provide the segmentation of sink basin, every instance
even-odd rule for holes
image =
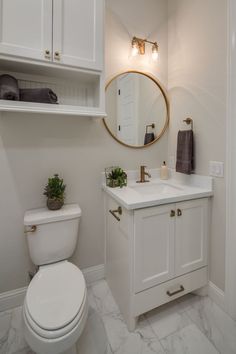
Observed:
[[[154,195],[158,194],[165,195],[175,194],[175,195],[180,193],[184,190],[180,187],[174,186],[167,183],[146,183],[142,184],[139,184],[131,186],[129,187],[134,190],[140,194],[145,195]]]

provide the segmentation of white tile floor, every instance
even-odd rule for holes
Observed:
[[[83,337],[78,344],[78,354],[152,354],[152,353],[163,354],[236,354],[236,323],[215,304],[207,297],[204,298],[192,295],[188,295],[174,302],[152,311],[142,316],[134,333],[129,333],[116,304],[105,281],[100,281],[91,285],[88,289],[90,309],[90,313],[88,323]],[[27,346],[23,338],[21,316],[21,308],[17,308],[10,311],[0,313],[0,354],[34,354]]]

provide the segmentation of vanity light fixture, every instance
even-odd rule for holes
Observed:
[[[132,42],[132,56],[143,55],[145,54],[145,44],[147,43],[152,44],[152,58],[155,62],[158,58],[158,46],[157,42],[153,42],[146,39],[136,38],[138,37],[133,37]]]

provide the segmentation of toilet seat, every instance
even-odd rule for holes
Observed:
[[[27,291],[24,306],[24,316],[29,325],[35,333],[44,338],[59,338],[72,330],[80,320],[86,310],[86,284],[82,273],[78,268],[68,261],[64,261],[53,264],[40,267],[40,269],[31,282]]]

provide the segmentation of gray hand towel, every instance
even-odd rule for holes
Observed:
[[[176,171],[178,172],[190,175],[193,172],[194,168],[194,141],[193,132],[192,130],[188,130],[186,131],[179,131],[178,133],[177,148],[177,152]]]
[[[146,133],[145,136],[144,141],[144,145],[146,145],[154,141],[155,140],[155,136],[153,132],[151,133]]]
[[[18,82],[13,76],[6,74],[0,76],[0,99],[9,100],[19,100],[19,91]]]
[[[21,101],[30,102],[44,103],[55,104],[57,103],[57,95],[49,88],[37,88],[33,89],[20,89],[20,99]]]

